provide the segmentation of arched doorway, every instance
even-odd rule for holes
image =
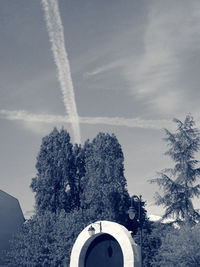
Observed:
[[[123,254],[121,248],[119,244],[115,238],[108,234],[102,234],[94,239],[91,243],[87,250],[85,258],[84,267],[113,267],[123,267]]]
[[[140,267],[140,254],[139,252],[140,248],[136,244],[133,239],[130,232],[123,226],[115,222],[107,221],[99,221],[92,223],[92,225],[95,231],[92,235],[88,231],[91,226],[91,224],[85,227],[78,236],[76,240],[72,249],[70,260],[70,267],[102,267],[106,266],[123,267],[121,266],[130,267]],[[92,257],[93,253],[99,253],[95,250],[100,246],[107,243],[107,242],[112,244],[111,249],[109,247],[103,252],[107,253],[107,257],[111,256],[110,258],[114,257],[114,253],[118,250],[117,254],[124,255],[119,257],[119,266],[117,261],[117,263],[112,262],[112,265],[104,265],[101,260],[102,255],[98,256],[100,254],[96,254],[98,261],[97,263],[92,260],[92,266],[90,262],[90,257]],[[99,226],[101,222],[101,227]]]

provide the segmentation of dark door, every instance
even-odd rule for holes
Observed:
[[[111,235],[105,234],[103,234],[94,239],[94,240],[90,245],[86,253],[85,262],[84,267],[123,267],[123,256],[121,248],[119,244],[116,239],[114,239]]]

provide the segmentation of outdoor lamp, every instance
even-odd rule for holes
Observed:
[[[92,225],[88,228],[88,232],[90,236],[96,235],[95,234],[95,229]],[[95,222],[92,224],[98,224],[100,228],[100,232],[102,232],[102,226],[101,222]]]
[[[129,217],[132,221],[134,219],[136,214],[135,211],[134,207],[132,206],[130,206],[128,211]]]
[[[135,195],[131,197],[131,206],[130,206],[128,211],[129,217],[131,220],[135,220],[134,219],[136,215],[137,210],[134,208],[133,203],[133,202],[137,203],[138,209],[137,221],[139,222],[140,234],[140,254],[141,264],[140,266],[142,267],[143,266],[142,253],[142,243],[143,239],[142,234],[143,229],[142,228],[142,220],[141,216],[142,200],[142,196],[140,195],[139,197]]]
[[[88,230],[90,236],[93,236],[95,233],[95,228],[91,225]]]

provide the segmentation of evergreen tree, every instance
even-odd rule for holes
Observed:
[[[163,196],[157,193],[156,198],[156,205],[163,205],[166,209],[163,218],[169,217],[173,215],[178,220],[194,221],[200,217],[198,213],[194,208],[192,202],[192,197],[199,197],[200,193],[200,184],[196,184],[197,179],[200,174],[200,168],[195,168],[198,162],[195,158],[195,152],[199,151],[200,143],[200,139],[199,130],[193,126],[195,126],[193,118],[189,115],[187,115],[184,123],[177,119],[174,119],[174,121],[177,125],[177,129],[175,133],[172,133],[165,128],[165,132],[167,136],[165,139],[169,146],[169,150],[165,154],[170,156],[175,163],[174,168],[166,169],[159,173],[159,177],[150,181],[153,183],[157,183],[164,192]]]
[[[75,144],[73,148],[74,162],[75,173],[75,177],[74,181],[75,183],[75,187],[76,193],[75,191],[76,199],[76,207],[79,208],[80,208],[80,196],[82,192],[82,183],[85,176],[85,150],[84,146],[82,149],[81,145],[79,145]]]
[[[91,143],[86,142],[85,147],[85,177],[83,181],[82,208],[85,209],[90,209],[91,214],[98,219],[104,219],[116,221],[120,223],[124,222],[127,218],[127,210],[129,203],[129,197],[126,186],[127,186],[125,177],[124,176],[124,159],[121,147],[117,139],[114,135],[99,133],[96,138],[95,137]]]
[[[73,147],[70,141],[70,135],[66,130],[62,129],[60,132],[55,128],[49,135],[43,138],[41,146],[36,165],[37,173],[36,177],[32,179],[31,187],[35,194],[36,206],[36,210],[39,214],[47,210],[55,213],[56,211],[64,209],[68,213],[72,208],[77,206],[78,197],[77,195],[76,180],[76,176],[77,170],[75,166],[73,151]]]
[[[43,138],[41,148],[37,160],[37,176],[32,181],[31,187],[35,193],[36,203],[36,215],[26,222],[19,233],[12,242],[12,247],[8,257],[8,266],[64,266],[63,263],[69,264],[70,256],[72,247],[79,233],[89,224],[97,220],[112,220],[127,226],[128,224],[128,216],[127,211],[130,205],[130,199],[126,187],[126,180],[124,176],[124,160],[122,150],[117,138],[113,135],[99,133],[92,142],[86,141],[84,147],[77,145],[71,146],[69,134],[63,128],[60,132],[55,128],[49,135]],[[142,218],[146,217],[146,212],[142,202]],[[138,227],[138,221],[131,222],[131,226]]]

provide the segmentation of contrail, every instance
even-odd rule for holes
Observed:
[[[153,129],[158,129],[166,128],[171,129],[173,126],[173,122],[172,122],[168,120],[147,120],[139,118],[132,118],[112,117],[80,117],[80,123],[82,124],[97,125],[99,124],[104,125],[111,125],[115,126],[132,128]],[[68,116],[64,116],[44,114],[35,114],[22,110],[16,110],[12,111],[8,110],[0,110],[0,117],[10,120],[20,120],[25,122],[54,123],[71,123],[71,118]]]
[[[80,117],[80,123],[93,125],[98,124],[107,125],[120,126],[132,128],[152,129],[170,128],[171,128],[172,124],[169,120],[147,120],[139,118],[133,118],[113,117]]]
[[[60,17],[58,5],[58,1],[54,0],[41,0],[44,11],[46,23],[50,41],[55,63],[57,68],[58,78],[60,85],[63,97],[63,101],[67,115],[68,115],[71,122],[74,139],[75,142],[80,143],[81,138],[80,135],[79,117],[78,114],[76,104],[74,91],[69,62],[67,52],[65,46],[63,25]]]
[[[62,123],[71,123],[69,116],[52,115],[46,114],[36,114],[28,112],[24,110],[6,110],[2,109],[4,110],[0,110],[0,117],[6,119],[14,121],[22,121],[26,122],[45,123],[57,123],[55,122]]]

